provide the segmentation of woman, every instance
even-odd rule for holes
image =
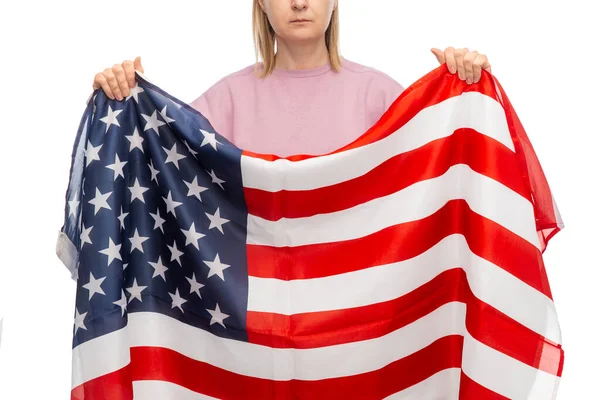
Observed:
[[[284,157],[294,154],[324,154],[351,142],[373,125],[404,89],[400,84],[387,75],[375,69],[348,60],[340,56],[338,47],[339,27],[337,0],[253,0],[253,24],[255,47],[263,61],[249,66],[222,78],[190,104],[209,119],[215,130],[238,147],[254,152],[274,154]],[[449,47],[444,51],[431,49],[440,64],[446,63],[450,73],[458,73],[459,78],[470,84],[479,81],[482,68],[492,72],[486,56],[473,51]],[[110,99],[122,100],[135,84],[135,69],[143,73],[140,56],[133,61],[127,60],[95,75],[93,89],[102,88]]]

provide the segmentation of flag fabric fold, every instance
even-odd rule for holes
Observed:
[[[564,359],[560,328],[542,256],[548,241],[564,226],[540,164],[508,97],[495,77],[484,71],[480,83],[468,85],[441,65],[407,88],[372,127],[355,141],[329,154],[282,157],[241,150],[219,134],[202,114],[137,73],[135,86],[124,101],[109,100],[99,88],[90,96],[75,138],[63,219],[55,250],[77,283],[73,336],[71,399],[416,399],[556,399]]]

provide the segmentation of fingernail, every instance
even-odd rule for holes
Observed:
[[[472,84],[472,79],[471,78],[467,78],[467,82],[468,84]]]
[[[118,101],[124,100],[123,99],[123,97],[121,96],[117,96]]]

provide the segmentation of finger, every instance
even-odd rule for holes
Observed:
[[[130,88],[134,87],[136,83],[135,82],[135,70],[134,65],[132,61],[126,60],[128,61],[124,61],[122,65],[125,72],[126,79]]]
[[[141,57],[139,56],[134,60],[134,64],[135,70],[140,71],[143,75],[144,71],[144,70],[141,63]]]
[[[453,47],[449,47],[444,50],[445,61],[448,69],[452,74],[456,73],[457,69],[457,65],[456,60],[454,54],[455,50]]]
[[[464,58],[465,52],[461,49],[456,51],[455,52],[455,56],[458,73],[459,79],[464,80],[466,79],[466,73],[464,63]]]
[[[119,86],[121,94],[123,97],[128,95],[129,93],[129,86],[126,77],[125,72],[121,64],[115,64],[112,68],[112,70],[114,74],[117,79],[117,82]],[[123,98],[118,98],[119,102]]]
[[[480,78],[481,78],[482,70],[484,66],[487,62],[487,58],[486,56],[482,54],[478,54],[474,60],[473,63],[474,77],[474,81],[475,83],[479,82]]]
[[[471,52],[466,53],[463,59],[463,64],[465,68],[465,70],[466,80],[468,84],[472,84],[474,81],[474,61],[475,57],[479,54],[475,51],[471,51]]]
[[[491,74],[492,73],[492,69],[488,59],[487,56],[483,55],[480,56],[482,56],[484,61],[482,63],[482,69],[483,69],[487,71]]]
[[[433,53],[440,65],[444,64],[445,60],[444,53],[440,50],[436,48],[433,48],[429,50]]]
[[[114,94],[114,98],[118,99],[120,101],[122,98],[122,94],[116,77],[113,72],[111,68],[106,68],[103,73],[108,83],[108,85],[111,89],[113,94]]]
[[[115,98],[114,94],[111,89],[105,76],[103,73],[98,73],[95,78],[95,82],[102,88],[105,93],[110,99],[114,99]]]
[[[101,87],[100,81],[100,77],[103,77],[102,73],[99,73],[95,75],[94,78],[92,88],[93,86],[93,90],[95,90]]]

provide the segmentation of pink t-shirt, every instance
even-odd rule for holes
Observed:
[[[226,76],[189,104],[208,118],[215,130],[240,148],[259,153],[275,154],[284,157],[296,154],[323,154],[337,149],[355,140],[376,122],[404,89],[399,83],[381,71],[342,58],[342,69],[340,73],[333,71],[329,63],[320,67],[301,70],[287,70],[276,68],[273,74],[262,80],[253,74],[254,64]]]

